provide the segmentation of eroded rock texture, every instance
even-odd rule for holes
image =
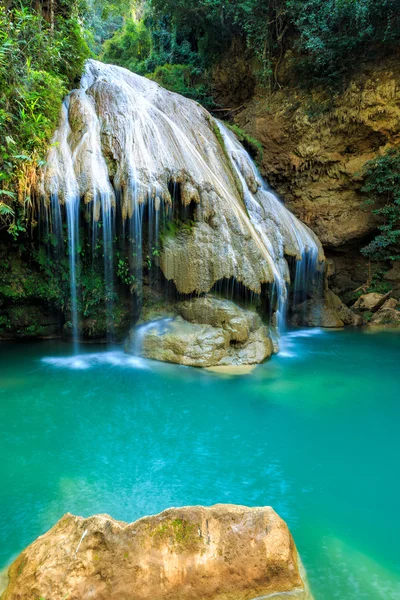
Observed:
[[[365,203],[366,197],[361,191],[363,183],[361,175],[365,163],[398,144],[400,132],[400,72],[398,60],[394,59],[360,66],[360,70],[347,85],[344,91],[333,94],[319,90],[305,90],[298,87],[294,77],[291,83],[287,78],[287,62],[283,64],[281,76],[283,85],[270,95],[258,89],[252,99],[246,99],[241,110],[234,113],[236,122],[250,134],[262,142],[264,150],[261,173],[284,199],[288,207],[318,235],[328,256],[334,259],[336,268],[331,280],[332,291],[346,298],[368,280],[367,260],[360,254],[360,249],[368,243],[377,226],[377,217],[371,212],[375,207]],[[400,277],[394,268],[392,273],[394,288],[400,288]],[[240,107],[240,100],[227,106]]]
[[[39,538],[18,557],[9,569],[9,583],[2,600],[31,600],[36,597],[57,600],[182,600],[246,600],[273,595],[277,600],[282,600],[288,596],[301,600],[311,600],[293,539],[285,523],[270,507],[254,508],[231,505],[216,505],[209,508],[199,506],[169,509],[157,515],[143,518],[130,524],[117,521],[106,515],[97,515],[86,519],[67,514],[47,533]]]
[[[361,326],[363,321],[361,317],[356,314],[343,303],[338,296],[328,289],[326,289],[322,298],[317,299],[310,299],[295,307],[293,315],[291,320],[292,324],[297,326],[302,324],[313,327],[336,328],[346,325]]]
[[[361,295],[352,307],[355,311],[361,315],[360,317],[365,323],[371,327],[376,327],[395,328],[400,327],[400,318],[399,303],[393,296],[391,291],[386,294],[370,293]]]
[[[131,220],[126,228],[137,241],[141,235],[142,219],[141,206],[150,203],[155,213],[170,208],[175,219],[175,235],[165,236],[159,262],[166,279],[173,281],[180,293],[208,292],[217,281],[233,278],[255,292],[260,293],[262,283],[277,283],[282,289],[290,276],[285,257],[294,256],[300,261],[309,250],[322,262],[324,256],[316,236],[287,210],[273,194],[266,190],[250,158],[231,133],[217,123],[207,111],[195,102],[166,90],[154,82],[122,68],[88,60],[80,89],[72,92],[64,103],[59,128],[55,135],[43,176],[42,193],[48,201],[69,205],[77,199],[91,205],[90,219],[95,221],[118,205],[118,213],[123,220]],[[180,227],[185,207],[189,216],[185,227]],[[178,202],[182,210],[177,212],[173,202]]]
[[[126,346],[126,351],[146,357],[167,362],[179,363],[187,366],[202,367],[258,364],[270,357],[274,350],[273,343],[269,336],[268,328],[264,325],[256,312],[252,310],[244,310],[234,303],[207,295],[203,297],[185,301],[177,304],[175,310],[179,315],[169,319],[160,319],[131,330]]]

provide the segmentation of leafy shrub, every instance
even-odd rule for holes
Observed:
[[[0,5],[0,87],[2,91],[0,98],[0,196],[2,201],[11,207],[13,223],[0,218],[0,227],[7,225],[13,236],[24,230],[24,208],[32,202],[31,191],[35,184],[36,168],[40,165],[57,122],[61,101],[68,88],[72,87],[82,71],[83,63],[90,53],[85,41],[77,2],[70,3],[65,0],[54,1],[54,10],[48,17],[39,1],[35,5],[41,13],[33,9],[27,0],[8,2],[6,7]],[[20,208],[16,207],[17,198],[20,202]]]
[[[375,57],[387,49],[391,49],[398,42],[400,35],[400,17],[398,0],[341,0],[287,0],[286,4],[293,25],[298,35],[294,45],[300,55],[298,59],[298,70],[303,73],[303,83],[307,79],[312,82],[333,83],[340,80],[348,73],[353,71],[359,61]]]
[[[167,89],[190,98],[203,104],[209,107],[213,107],[214,103],[211,97],[208,93],[207,87],[198,76],[198,70],[191,65],[166,64],[155,68],[154,72],[147,75],[148,78],[158,83]]]
[[[400,260],[400,239],[400,149],[389,149],[385,154],[376,158],[365,165],[364,174],[364,183],[362,191],[367,194],[369,203],[377,202],[384,205],[372,211],[379,216],[382,222],[378,227],[379,232],[370,243],[361,250],[364,255],[374,260]]]

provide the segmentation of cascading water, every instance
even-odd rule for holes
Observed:
[[[49,153],[49,160],[54,160],[54,168],[62,170],[65,182],[65,203],[68,237],[68,251],[70,275],[70,295],[71,315],[72,337],[75,351],[78,345],[78,322],[77,289],[76,273],[77,269],[77,248],[79,233],[79,206],[80,200],[77,180],[75,173],[73,156],[69,144],[69,138],[71,131],[69,121],[70,97],[68,96],[62,104],[60,126],[54,137],[55,141]],[[54,187],[51,191],[51,222],[59,224],[61,217],[59,203],[58,187]],[[57,236],[61,236],[61,227],[58,225],[55,232]]]
[[[70,271],[71,309],[72,336],[75,349],[77,349],[78,341],[78,319],[77,296],[76,270],[77,254],[77,247],[79,227],[79,197],[71,197],[66,203],[67,222],[68,230],[68,248]]]
[[[113,268],[113,212],[110,195],[106,193],[107,194],[101,194],[101,208],[102,220],[103,242],[104,268],[104,282],[105,290],[108,340],[112,342],[113,336],[113,323],[112,314],[114,287],[113,282],[114,275]]]
[[[284,328],[290,278],[289,259],[296,261],[294,288],[294,299],[307,288],[306,282],[321,265],[323,254],[320,243],[310,230],[288,211],[262,180],[254,163],[231,131],[196,103],[162,88],[155,83],[121,68],[89,60],[79,89],[72,92],[63,104],[60,125],[55,135],[43,176],[42,192],[53,222],[60,218],[60,207],[64,205],[68,228],[71,292],[71,319],[74,336],[77,340],[80,285],[78,280],[79,218],[89,225],[93,257],[101,236],[108,331],[112,331],[115,278],[117,274],[135,295],[137,304],[142,305],[143,271],[156,261],[166,279],[174,283],[177,293],[197,294],[209,291],[221,281],[234,281],[258,296],[264,284],[268,284],[270,291],[271,322],[281,333]]]
[[[280,226],[285,228],[292,239],[296,240],[298,253],[295,257],[296,263],[293,290],[293,305],[299,304],[305,300],[307,287],[317,280],[321,280],[321,267],[318,260],[319,254],[319,247],[315,238],[308,229],[299,226],[299,222],[294,215],[287,210],[276,195],[269,189],[260,175],[254,162],[232,132],[222,122],[218,121],[218,125],[233,166],[241,184],[245,204],[251,221],[275,262],[273,292],[277,295],[276,324],[279,335],[283,334],[285,329],[288,297],[287,284],[288,280],[287,265],[284,255],[285,251],[283,239],[278,228],[274,246],[270,239],[270,222],[275,223],[279,222]]]

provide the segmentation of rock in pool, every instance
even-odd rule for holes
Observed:
[[[107,515],[96,515],[85,519],[68,513],[49,531],[24,550],[9,568],[9,582],[2,600],[30,600],[42,598],[50,600],[159,600],[242,600],[272,597],[276,600],[283,600],[288,597],[299,600],[312,600],[294,542],[286,524],[269,506],[252,508],[234,505],[216,505],[211,507],[198,506],[169,509],[157,515],[143,518],[129,524],[115,520]]]
[[[176,309],[178,315],[170,319],[162,319],[132,329],[125,347],[127,352],[162,361],[197,367],[203,367],[258,364],[269,358],[275,350],[267,328],[255,311],[243,309],[231,301],[219,299],[209,295],[178,303]]]

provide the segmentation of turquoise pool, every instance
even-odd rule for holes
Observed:
[[[174,506],[223,502],[272,506],[288,522],[304,561],[316,600],[395,600],[400,598],[400,521],[399,517],[400,491],[399,469],[400,451],[400,334],[307,330],[288,333],[282,353],[247,375],[233,377],[172,365],[160,364],[123,355],[122,349],[87,346],[74,358],[69,345],[58,342],[1,344],[0,385],[0,568],[4,567],[25,547],[67,511],[86,516],[103,511],[126,522]]]

